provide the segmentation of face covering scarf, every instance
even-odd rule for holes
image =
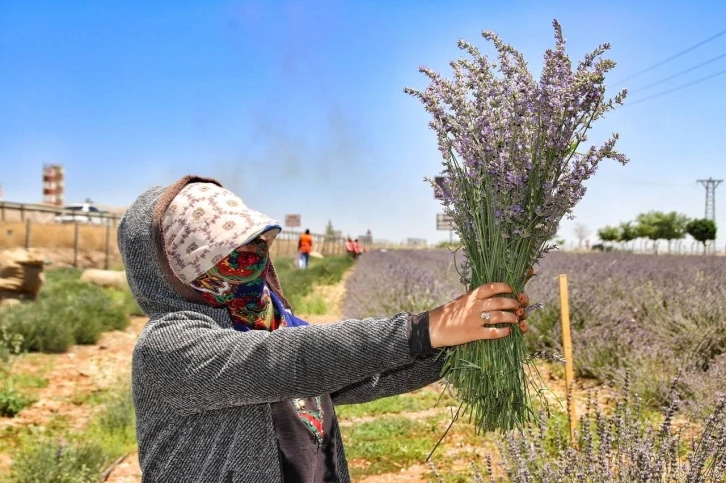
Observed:
[[[234,328],[241,331],[258,330],[272,331],[287,325],[286,314],[278,309],[272,300],[270,291],[265,282],[269,268],[269,248],[265,240],[257,239],[244,247],[237,249],[189,284],[211,305],[217,307],[226,307],[234,324]]]

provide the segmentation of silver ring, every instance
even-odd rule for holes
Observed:
[[[481,318],[488,321],[489,320],[491,319],[491,315],[490,312],[486,311],[485,311],[481,313]]]

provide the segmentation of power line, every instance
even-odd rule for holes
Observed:
[[[622,80],[615,84],[616,85],[621,84],[626,81],[641,75],[654,69],[689,52],[721,36],[726,34],[726,29],[692,46],[669,57],[626,78]]]
[[[627,94],[630,94],[641,91],[660,84],[667,81],[686,73],[690,72],[704,66],[709,64],[726,56],[726,53],[720,55],[703,62],[692,67],[681,71],[652,83],[634,90],[629,90]]]
[[[726,74],[726,70],[722,70],[713,74],[673,88],[644,98],[638,99],[634,101],[629,103],[625,102],[624,105],[629,106],[668,94],[703,82],[722,75]]]
[[[651,187],[662,188],[677,188],[684,189],[686,188],[691,189],[693,184],[687,182],[673,183],[669,183],[654,181],[651,179],[646,179],[627,177],[620,175],[612,177],[607,174],[603,174],[598,177],[600,178],[611,179],[620,184],[624,183],[634,185]]]

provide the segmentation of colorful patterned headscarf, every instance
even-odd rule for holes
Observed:
[[[165,251],[171,267],[178,279],[201,295],[210,305],[221,307],[226,306],[237,330],[249,330],[254,329],[273,330],[286,325],[285,311],[275,307],[267,282],[271,264],[269,260],[269,247],[281,228],[279,223],[263,214],[250,209],[233,193],[213,183],[191,183],[182,189],[170,203],[163,216],[162,229]]]
[[[229,313],[237,330],[273,330],[286,325],[285,314],[273,304],[270,291],[265,282],[269,264],[269,248],[265,240],[257,239],[247,245],[234,251],[189,284],[211,305],[218,307],[227,307]]]

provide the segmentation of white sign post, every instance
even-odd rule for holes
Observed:
[[[451,216],[444,214],[437,214],[436,218],[437,230],[450,231],[450,244],[453,243],[453,238],[454,220]]]
[[[301,215],[299,214],[291,214],[289,215],[285,215],[285,227],[290,228],[295,228],[300,227],[301,223]]]

